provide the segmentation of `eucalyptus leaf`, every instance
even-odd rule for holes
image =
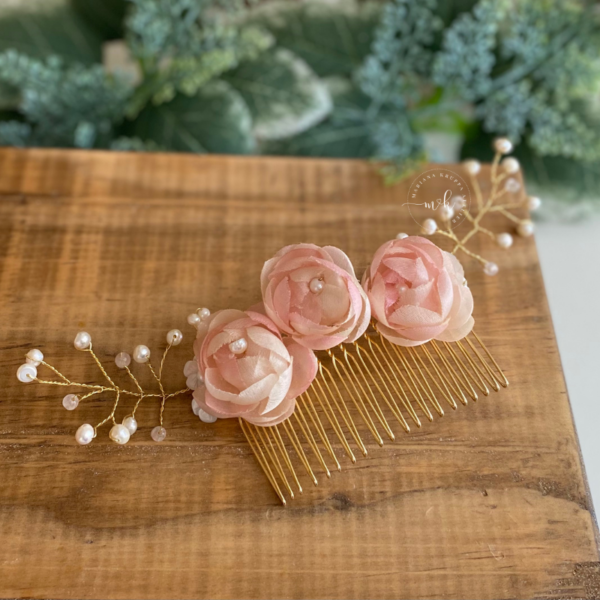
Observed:
[[[0,7],[0,52],[10,48],[34,58],[43,59],[50,55],[58,55],[69,61],[89,64],[101,62],[101,49],[102,39],[71,7],[65,0],[59,1],[51,0],[47,3],[35,2],[22,2],[19,6]]]
[[[300,57],[321,77],[336,75],[350,76],[369,53],[374,31],[379,19],[381,4],[373,2],[359,2],[352,0],[329,2],[316,1],[302,2],[291,2],[283,0],[266,3],[251,14],[251,21],[268,29],[276,39],[278,46],[286,48]]]
[[[328,82],[333,96],[334,108],[330,117],[316,126],[297,136],[265,145],[263,149],[266,153],[313,156],[378,158],[383,159],[410,159],[421,151],[421,140],[412,130],[407,112],[402,108],[392,105],[383,105],[373,111],[373,101],[349,82],[335,78]]]
[[[262,149],[264,153],[273,154],[337,157],[360,157],[364,158],[372,156],[376,149],[370,135],[370,125],[365,115],[365,111],[369,103],[369,99],[356,89],[348,89],[334,96],[334,114],[323,122],[299,135],[287,139],[264,144]]]
[[[326,87],[305,62],[285,49],[278,49],[274,52],[265,52],[254,60],[245,62],[238,68],[224,75],[224,79],[232,85],[243,97],[251,111],[254,123],[254,133],[257,139],[272,140],[290,137],[308,129],[324,119],[331,110],[332,104],[330,95]]]
[[[222,153],[245,154],[252,152],[254,148],[254,139],[252,135],[252,118],[248,107],[239,93],[224,81],[213,81],[202,87],[195,96],[176,95],[170,102],[157,105],[148,104],[135,120],[129,135],[147,142],[153,142],[160,147],[175,151],[201,153]]]

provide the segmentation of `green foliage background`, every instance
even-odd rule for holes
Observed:
[[[489,159],[491,138],[505,134],[514,141],[531,189],[566,206],[588,208],[600,199],[600,23],[597,9],[583,0],[391,0],[387,2],[351,0],[268,0],[261,2],[237,0],[30,0],[0,9],[0,141],[1,145],[109,148],[116,150],[251,153],[372,158],[387,161],[385,176],[394,181],[427,157],[427,140],[430,133],[443,133],[461,141],[461,155]],[[101,59],[107,42],[127,53],[121,68],[108,68]]]

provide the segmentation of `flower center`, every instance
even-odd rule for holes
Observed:
[[[234,341],[229,344],[229,349],[233,354],[238,355],[242,354],[246,351],[247,347],[247,343],[246,339],[242,337]]]
[[[309,286],[309,288],[312,294],[320,294],[322,291],[324,287],[324,282],[322,278],[314,278],[310,281]]]

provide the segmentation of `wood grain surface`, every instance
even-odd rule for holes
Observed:
[[[61,389],[19,383],[14,375],[28,348],[39,347],[49,361],[75,380],[95,382],[101,377],[88,355],[74,350],[71,342],[80,327],[90,332],[102,363],[119,382],[128,384],[114,366],[114,354],[143,342],[160,354],[167,330],[179,326],[185,337],[166,362],[168,390],[183,387],[182,365],[191,357],[192,331],[185,316],[198,307],[243,309],[258,301],[261,264],[285,243],[306,242],[343,247],[361,274],[377,247],[400,231],[419,231],[402,206],[411,180],[386,189],[371,164],[357,161],[1,149],[0,158],[0,598],[138,599],[185,598],[600,598],[600,570],[595,522],[533,239],[517,239],[511,251],[502,251],[483,239],[473,246],[500,265],[500,275],[490,279],[469,259],[463,261],[474,296],[477,328],[511,380],[509,388],[449,414],[380,448],[370,443],[368,456],[282,508],[251,453],[236,421],[202,424],[191,412],[189,395],[168,403],[165,420],[169,438],[161,444],[152,443],[149,432],[158,420],[158,404],[143,403],[139,413],[140,428],[128,446],[112,444],[105,428],[89,447],[76,446],[73,435],[80,423],[100,421],[110,411],[111,398],[96,397],[70,413],[63,409]]]

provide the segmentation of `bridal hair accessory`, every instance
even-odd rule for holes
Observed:
[[[393,424],[396,420],[404,431],[444,413],[440,399],[454,409],[509,384],[502,371],[473,328],[473,299],[458,259],[424,238],[401,234],[378,249],[360,284],[348,256],[336,247],[299,244],[285,247],[264,264],[261,276],[262,303],[244,311],[229,308],[212,313],[205,307],[188,316],[188,323],[197,329],[193,359],[184,366],[187,388],[167,393],[161,377],[170,347],[180,344],[184,335],[177,329],[169,331],[158,369],[152,367],[150,349],[142,344],[134,349],[133,360],[149,370],[159,389],[146,392],[130,368],[131,356],[123,351],[115,357],[116,366],[128,373],[133,389],[117,386],[93,351],[90,334],[80,331],[74,341],[75,348],[90,354],[107,382],[99,385],[73,382],[45,361],[41,350],[31,350],[17,373],[19,380],[84,390],[81,397],[69,392],[62,401],[65,408],[72,411],[84,400],[99,393],[111,393],[114,398],[110,414],[96,425],[84,424],[75,433],[78,444],[89,445],[103,425],[111,422],[110,439],[124,445],[137,430],[136,411],[143,399],[160,399],[159,423],[150,432],[156,443],[165,440],[164,415],[166,401],[193,389],[192,411],[203,421],[211,424],[219,418],[237,418],[255,457],[282,503],[302,489],[300,478],[302,468],[316,486],[319,470],[331,477],[331,467],[341,471],[341,454],[356,463],[355,449],[367,456],[363,430],[367,430],[380,446],[385,436],[394,441]],[[124,396],[132,398],[134,408],[118,423],[115,415]],[[37,368],[42,364],[59,378],[52,380],[38,378]]]
[[[482,165],[474,159],[464,160],[463,165],[468,174],[475,193],[476,203],[476,210],[472,212],[463,197],[457,196],[448,203],[442,203],[438,210],[438,217],[442,223],[441,227],[433,218],[425,219],[422,224],[423,232],[427,235],[441,235],[454,241],[453,255],[459,250],[481,263],[485,274],[491,276],[497,275],[499,269],[498,265],[469,250],[467,244],[474,235],[480,233],[489,237],[501,248],[508,249],[513,245],[513,237],[510,232],[494,233],[482,225],[483,218],[497,212],[513,223],[519,236],[528,237],[534,233],[534,223],[528,218],[522,218],[512,212],[516,209],[538,210],[542,202],[538,196],[525,196],[519,202],[513,198],[521,191],[521,183],[514,176],[520,172],[520,165],[517,159],[509,156],[501,157],[512,152],[514,145],[506,138],[499,138],[494,141],[495,156],[491,166],[491,190],[485,199],[477,178]],[[464,216],[470,227],[469,231],[460,238],[452,227],[456,216]]]

